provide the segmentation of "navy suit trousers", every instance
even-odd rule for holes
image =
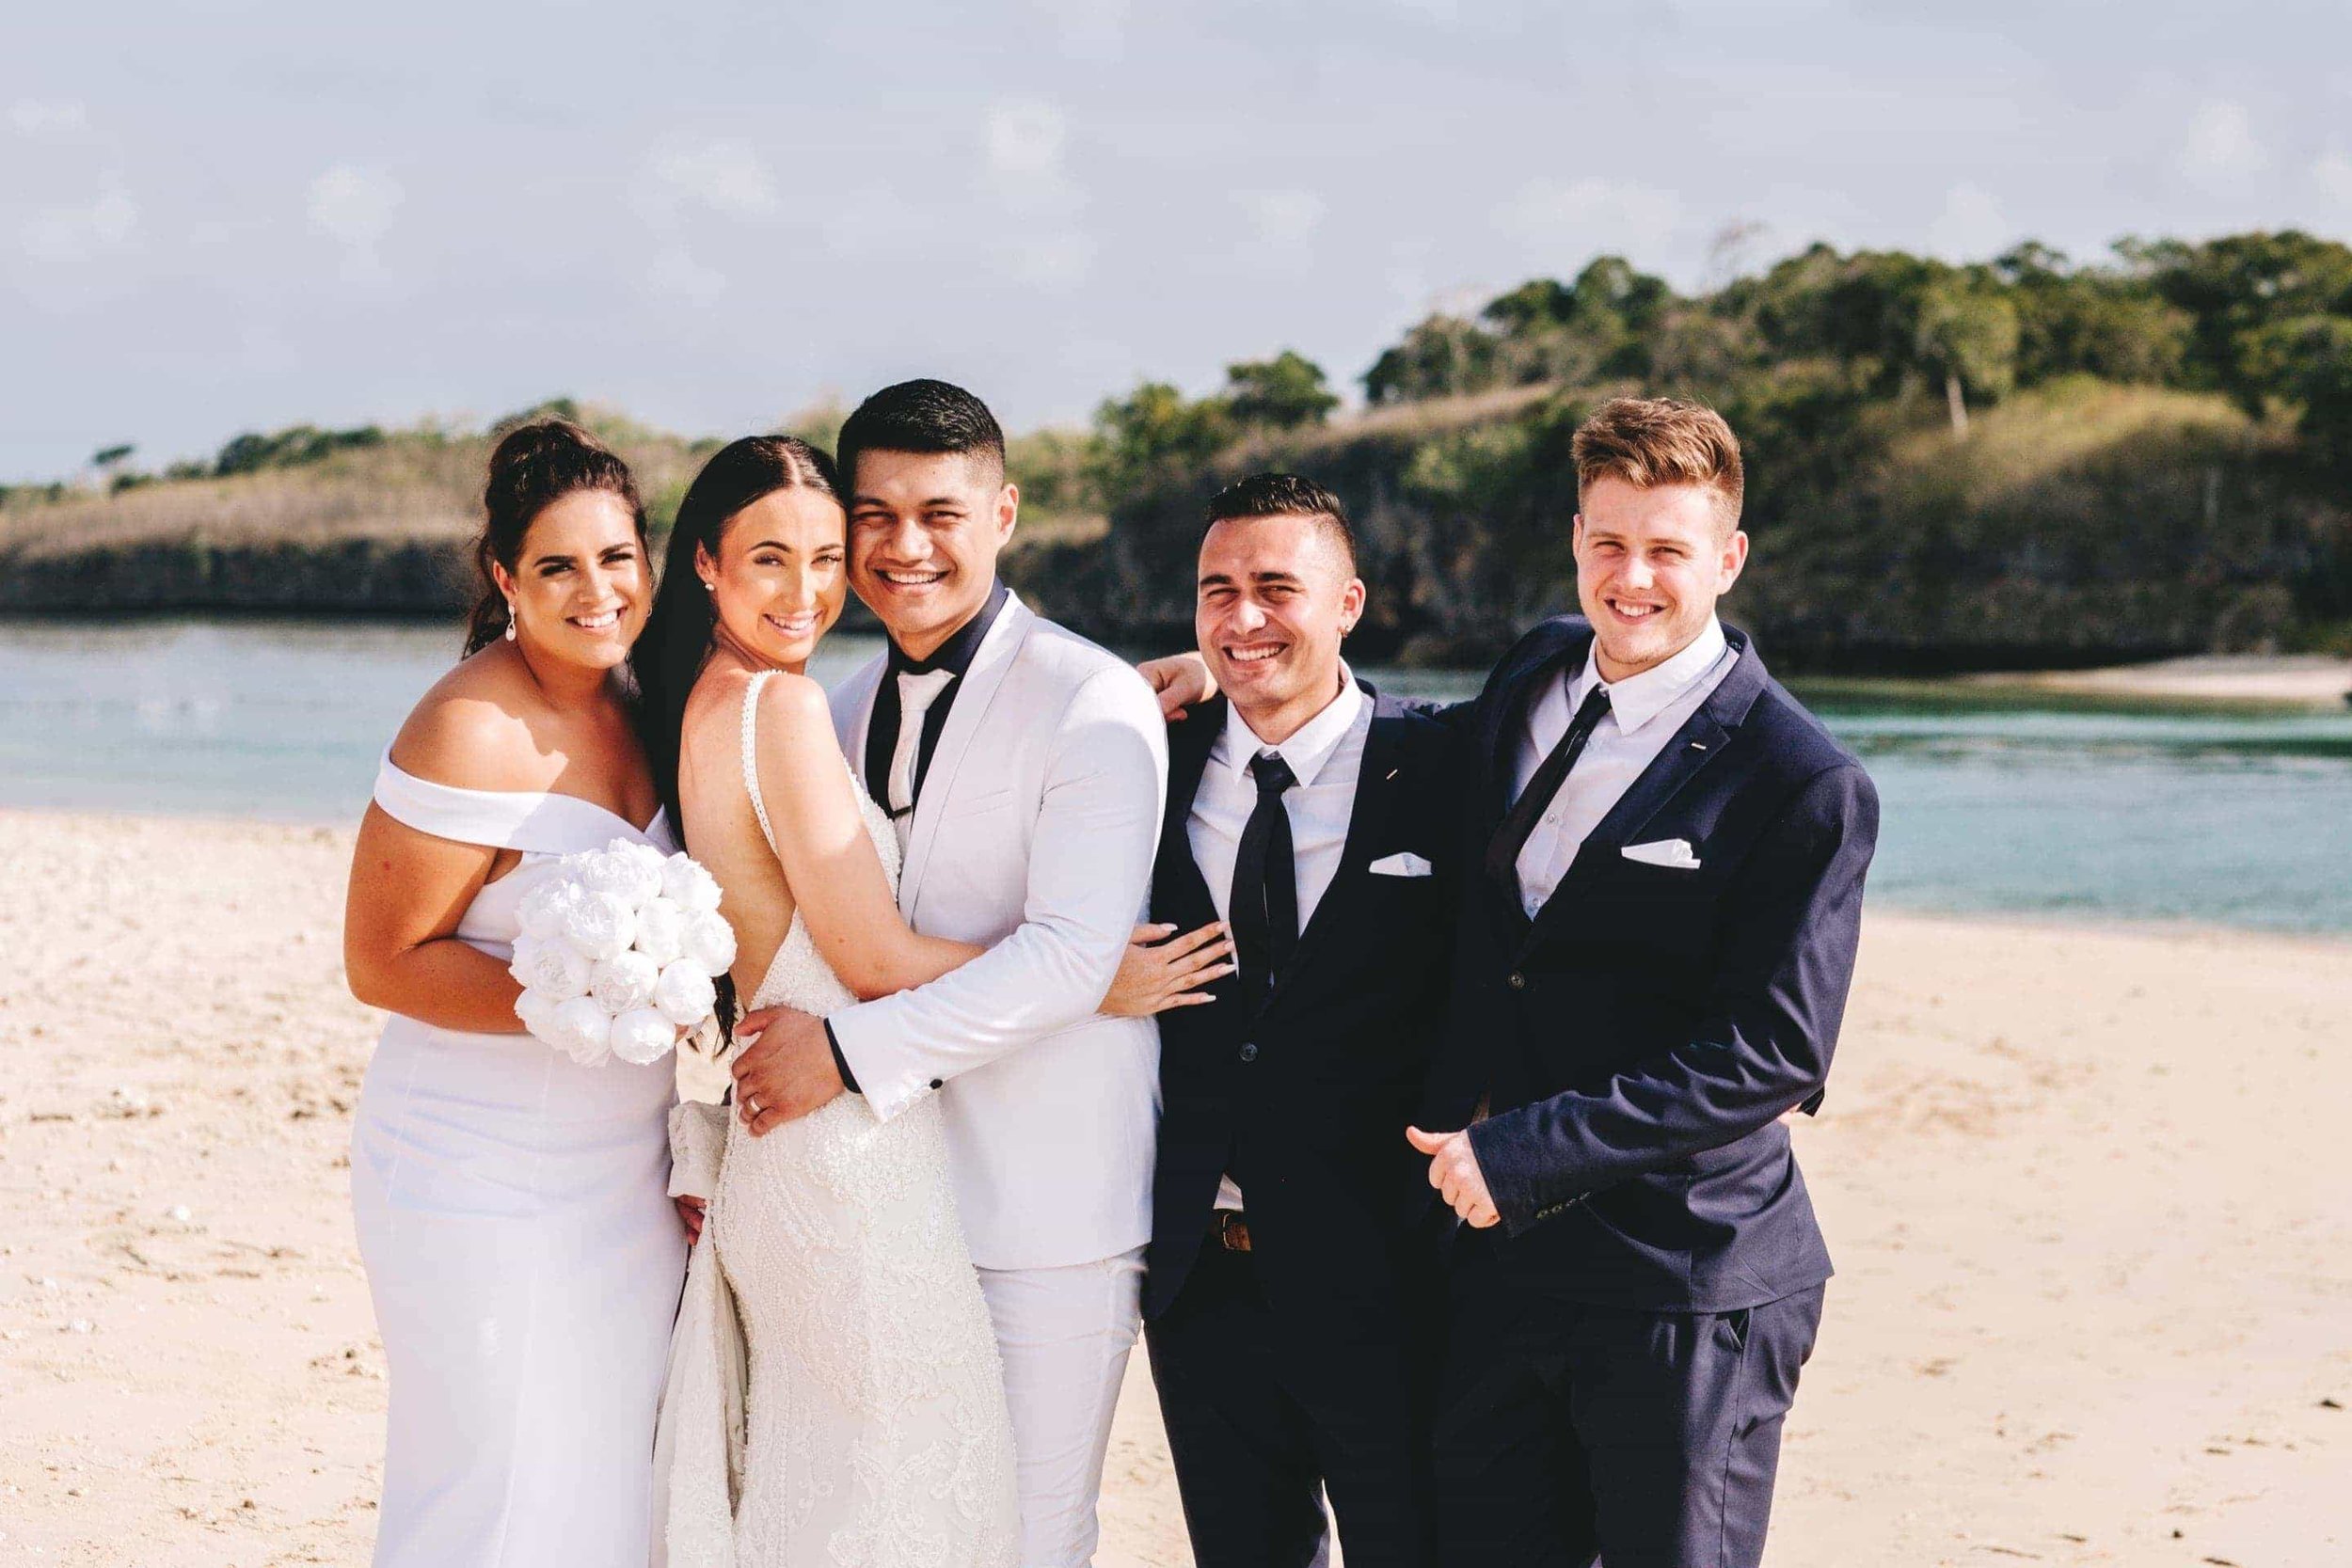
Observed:
[[[1435,1432],[1438,1559],[1449,1568],[1755,1568],[1763,1554],[1784,1419],[1819,1327],[1824,1290],[1819,1286],[1762,1306],[1724,1314],[1648,1312],[1581,1305],[1519,1289],[1505,1278],[1487,1232],[1462,1232],[1457,1241]]]
[[[1392,1339],[1351,1345],[1326,1342],[1311,1352],[1298,1341],[1315,1326],[1285,1324],[1260,1293],[1252,1255],[1223,1250],[1214,1238],[1205,1246],[1170,1309],[1146,1324],[1146,1341],[1198,1568],[1305,1568],[1325,1561],[1325,1497],[1328,1497],[1349,1568],[1422,1568],[1426,1558],[1425,1367],[1415,1365],[1416,1345]]]

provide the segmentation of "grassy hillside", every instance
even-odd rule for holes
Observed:
[[[1208,495],[1251,468],[1295,467],[1336,488],[1358,519],[1373,601],[1353,645],[1365,657],[1477,663],[1534,617],[1572,605],[1573,429],[1602,398],[1629,391],[1692,396],[1724,411],[1747,452],[1753,562],[1730,607],[1784,668],[1878,673],[2088,663],[2201,652],[2352,648],[2352,246],[2288,230],[2192,242],[2127,240],[2085,265],[2032,244],[1980,263],[1817,245],[1698,295],[1604,256],[1570,278],[1531,278],[1468,317],[1438,313],[1411,326],[1361,377],[1369,412],[1343,418],[1323,369],[1292,351],[1228,366],[1224,387],[1200,398],[1150,380],[1101,404],[1089,430],[1035,432],[1012,444],[1025,522],[1006,574],[1054,614],[1107,641],[1168,645],[1189,635],[1193,560]],[[105,483],[0,495],[0,610],[226,609],[450,613],[460,602],[487,433],[296,429],[232,440],[214,461],[142,476],[120,447],[92,457]],[[656,523],[666,523],[695,467],[717,444],[649,430],[618,414],[570,404],[635,464]],[[793,427],[829,446],[842,411],[814,409]]]
[[[2074,664],[2188,653],[2352,643],[2352,505],[2330,472],[2312,467],[2290,430],[2252,419],[2223,396],[2072,379],[2012,396],[1954,436],[1940,403],[1927,396],[1875,404],[1832,459],[1775,438],[1769,419],[1748,443],[1751,565],[1728,608],[1789,668],[1880,673]],[[1108,540],[1096,548],[1039,552],[1025,572],[1049,609],[1097,634],[1163,641],[1189,633],[1189,568],[1207,496],[1252,467],[1294,467],[1333,486],[1358,521],[1373,605],[1354,641],[1363,656],[1471,664],[1489,657],[1532,619],[1574,606],[1568,535],[1576,499],[1566,444],[1576,422],[1614,387],[1574,391],[1537,388],[1384,407],[1362,419],[1255,438],[1113,504]]]
[[[425,427],[393,432],[253,471],[140,479],[119,489],[24,489],[0,499],[0,611],[101,611],[199,610],[453,614],[471,598],[473,578],[469,547],[479,524],[481,485],[495,435]],[[577,415],[629,461],[658,530],[665,530],[697,468],[722,442],[653,430],[610,409],[553,404]],[[1065,436],[1025,437],[1021,454],[1038,467],[1047,493],[1028,532],[1043,542],[1082,539],[1102,531],[1100,515],[1057,503],[1070,486],[1054,487],[1073,462]]]

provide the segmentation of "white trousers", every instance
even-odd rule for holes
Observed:
[[[1099,1536],[1097,1504],[1114,1413],[1127,1362],[1139,1330],[1144,1249],[1093,1262],[1052,1268],[977,1271],[1000,1348],[1015,1448],[1021,1530],[1020,1568],[1089,1568]]]

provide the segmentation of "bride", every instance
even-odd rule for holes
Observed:
[[[672,1117],[676,1193],[708,1195],[707,1208],[679,1199],[701,1238],[673,1356],[657,1459],[657,1560],[681,1565],[1011,1565],[1017,1538],[1013,1449],[996,1344],[954,1207],[937,1101],[881,1123],[858,1096],[848,1096],[756,1139],[720,1106],[686,1102]],[[846,519],[829,458],[797,438],[739,439],[711,457],[682,500],[656,607],[636,655],[645,747],[657,785],[692,854],[719,879],[739,947],[731,980],[745,1007],[787,1006],[819,1013],[930,981],[981,950],[913,933],[896,905],[896,835],[850,775],[807,659],[846,602]],[[738,1314],[748,1367],[729,1361]]]

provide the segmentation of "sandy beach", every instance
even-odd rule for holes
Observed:
[[[2337,1124],[2352,1095],[2352,945],[2195,931],[2109,931],[1876,914],[1826,1108],[1796,1139],[1840,1270],[1788,1433],[1772,1560],[1782,1565],[2091,1564],[2321,1565],[2352,1560],[2341,1491],[2352,1437],[2352,1153]],[[0,1562],[195,1567],[365,1562],[373,1532],[385,1383],[348,1215],[347,1124],[377,1020],[342,990],[337,934],[349,835],[336,829],[0,812]],[[1190,1561],[1140,1355],[1105,1485],[1105,1568],[1160,1568]]]
[[[2146,701],[2231,705],[2340,712],[2352,698],[2352,659],[2322,656],[2216,655],[2182,657],[2118,667],[1963,677],[1967,683],[1993,689],[2026,689]]]

